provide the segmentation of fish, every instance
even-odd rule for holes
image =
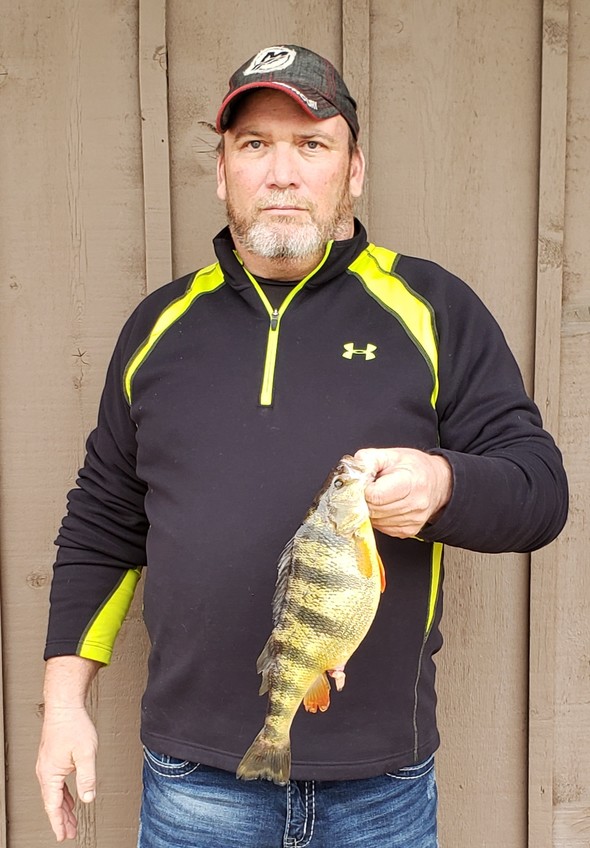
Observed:
[[[378,553],[364,492],[374,475],[351,456],[342,457],[325,481],[295,534],[285,547],[279,559],[276,584],[272,604],[272,631],[257,661],[257,671],[262,677],[259,694],[269,693],[264,725],[244,755],[237,768],[237,777],[246,780],[262,778],[283,786],[289,781],[291,769],[290,728],[301,701],[308,712],[326,711],[330,704],[330,674],[339,692],[345,684],[345,665],[367,634],[376,614],[381,594],[385,588],[385,571]]]

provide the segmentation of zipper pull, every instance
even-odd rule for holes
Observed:
[[[270,329],[274,331],[275,330],[277,329],[279,318],[279,314],[278,309],[275,308],[272,313],[271,318],[270,325]]]

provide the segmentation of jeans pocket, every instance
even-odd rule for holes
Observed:
[[[170,778],[183,778],[197,770],[200,764],[190,761],[179,759],[168,755],[162,754],[152,751],[144,746],[144,759],[145,763],[150,770],[161,777]]]
[[[434,753],[426,760],[418,764],[411,766],[401,768],[394,772],[386,773],[388,777],[398,780],[415,780],[420,778],[431,772],[434,768]]]

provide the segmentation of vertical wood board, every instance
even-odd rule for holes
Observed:
[[[554,744],[552,792],[553,810],[553,848],[587,848],[590,844],[590,627],[590,571],[588,567],[588,542],[590,503],[590,255],[588,248],[590,176],[590,7],[586,0],[569,0],[568,79],[568,111],[565,186],[565,218],[560,390],[559,397],[559,437],[569,475],[570,491],[570,517],[559,543],[559,557],[556,574]]]
[[[166,22],[166,0],[139,0],[139,72],[142,139],[147,290],[151,291],[172,277],[172,261],[168,116]]]
[[[9,637],[4,643],[9,832],[10,848],[54,845],[33,775],[41,717],[42,659],[54,538],[65,507],[65,492],[71,487],[82,459],[84,439],[96,420],[97,403],[115,336],[145,288],[141,135],[137,89],[137,20],[135,0],[96,4],[47,0],[41,16],[39,4],[25,0],[10,5],[2,20],[2,63],[9,71],[0,98],[11,119],[3,123],[0,162],[3,191],[0,308],[0,417],[2,600],[3,625]],[[114,751],[112,727],[99,734],[110,768],[100,776],[99,793],[109,780],[115,756],[124,754],[118,777],[124,782],[127,740],[120,740]],[[119,847],[121,842],[103,840],[92,807],[84,817],[81,844]],[[123,804],[116,797],[104,807],[106,819]],[[135,817],[135,811],[126,807],[125,815]]]
[[[569,4],[561,0],[544,0],[543,11],[538,239],[537,302],[535,368],[535,398],[544,418],[545,425],[557,437],[558,433],[561,323],[565,186]],[[555,627],[556,574],[560,555],[559,542],[531,555],[530,624],[529,750],[529,844],[538,848],[552,848],[554,739]]]
[[[370,32],[370,0],[342,0],[342,74],[351,94],[356,101],[360,127],[359,142],[368,163],[363,194],[355,203],[355,213],[370,233],[370,183],[369,179],[370,165],[370,129],[371,125],[370,102],[371,73],[370,62],[371,49]]]

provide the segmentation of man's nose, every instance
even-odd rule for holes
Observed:
[[[283,189],[291,187],[296,187],[300,185],[300,177],[297,159],[297,152],[288,146],[284,148],[277,145],[269,158],[269,168],[267,174],[267,186],[271,188],[279,188]]]

